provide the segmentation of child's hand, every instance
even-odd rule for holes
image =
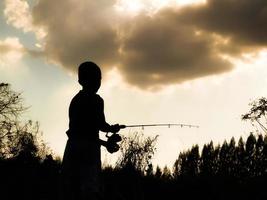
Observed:
[[[114,124],[116,125],[111,125],[110,130],[110,132],[115,133],[119,132],[120,128],[120,125],[118,124]]]
[[[115,133],[119,132],[121,128],[122,129],[126,127],[125,125],[114,124],[116,125],[111,125],[111,127],[109,128],[111,128],[110,132]]]

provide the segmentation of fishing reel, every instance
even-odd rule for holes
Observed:
[[[117,143],[121,141],[122,139],[120,135],[116,133],[113,133],[109,136],[107,132],[106,137],[108,138],[107,141],[106,148],[109,153],[114,153],[118,151],[119,151],[120,146]]]
[[[112,132],[110,137],[108,131],[106,134],[107,139],[106,148],[107,149],[109,153],[114,153],[118,151],[119,151],[120,146],[117,143],[121,141],[122,139],[120,135],[118,133],[120,129],[122,129],[126,128],[126,125],[122,125],[116,124],[111,126],[112,127],[111,132]]]

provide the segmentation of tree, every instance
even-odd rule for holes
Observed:
[[[264,148],[264,139],[262,135],[259,135],[256,142],[255,159],[255,166],[256,164],[255,169],[256,175],[259,176],[263,175],[265,170],[264,162],[263,162],[264,160],[264,156],[263,152]]]
[[[10,85],[5,83],[0,83],[0,118],[1,122],[4,121],[13,121],[17,119],[22,112],[26,110],[26,106],[25,108],[22,103],[21,93],[19,93],[15,92],[10,89]]]
[[[191,148],[192,149],[185,152],[181,152],[178,157],[173,166],[173,175],[176,180],[179,176],[188,177],[194,177],[198,175],[199,173],[199,166],[200,160],[199,149],[198,145],[195,145]]]
[[[24,111],[28,109],[27,107],[23,105],[23,100],[20,93],[16,92],[12,90],[9,84],[4,83],[0,83],[0,158],[3,159],[26,155],[34,157],[45,158],[45,154],[51,153],[49,149],[44,142],[40,137],[41,133],[39,129],[39,122],[33,122],[30,120],[26,122],[21,122],[20,117]]]
[[[166,181],[171,179],[172,178],[172,174],[170,170],[166,165],[163,169],[161,177],[163,180],[167,180]]]
[[[37,122],[33,122],[30,120],[22,124],[22,125],[18,131],[17,135],[14,139],[12,147],[11,145],[10,147],[12,151],[11,152],[14,157],[22,157],[27,158],[30,160],[32,158],[36,158],[40,160],[46,159],[47,155],[51,155],[53,154],[49,147],[46,145],[41,136],[42,133],[40,132],[39,127],[39,123]]]
[[[228,145],[227,141],[224,141],[223,145],[221,147],[219,154],[219,165],[218,172],[221,176],[225,176],[225,177],[230,175],[229,172],[229,143]]]
[[[251,107],[249,112],[243,115],[242,116],[242,120],[249,120],[252,124],[257,130],[258,132],[260,129],[265,133],[267,133],[267,98],[263,97],[259,98],[260,99],[255,100],[249,104]]]
[[[17,135],[17,134],[19,127],[17,121],[17,120],[20,115],[26,108],[23,106],[22,101],[21,94],[15,92],[10,89],[10,85],[5,83],[0,83],[0,157],[3,158],[10,156],[10,148],[14,139]]]
[[[228,152],[228,163],[229,173],[232,177],[236,177],[237,175],[236,171],[237,163],[236,144],[235,146],[236,143],[234,137],[232,137],[230,141]]]
[[[255,161],[256,145],[256,137],[251,133],[247,139],[245,146],[245,164],[248,175],[251,177],[255,176]]]
[[[199,164],[200,160],[199,149],[198,145],[196,145],[191,148],[191,151],[188,152],[187,160],[188,174],[189,174],[194,177],[198,175],[199,173]]]
[[[183,176],[187,174],[187,168],[185,162],[186,164],[187,157],[187,153],[185,152],[180,152],[178,158],[175,162],[173,168],[173,175],[175,179],[176,177],[176,179],[181,176]]]
[[[265,134],[264,140],[264,144],[262,152],[263,156],[262,163],[263,161],[262,166],[264,175],[266,175],[267,173],[267,137]]]
[[[237,158],[236,171],[236,176],[240,179],[244,178],[246,176],[247,172],[245,165],[246,160],[245,145],[242,137],[241,136],[238,142],[238,144],[236,148],[236,153],[235,153]]]
[[[162,174],[162,171],[160,167],[158,166],[156,167],[155,176],[157,178],[161,178]]]
[[[144,173],[148,170],[151,165],[151,161],[156,149],[155,146],[158,135],[153,138],[149,137],[145,138],[143,134],[138,133],[134,133],[128,137],[123,137],[123,139],[120,145],[120,147],[121,155],[116,164],[118,168],[131,168],[134,170]]]
[[[202,151],[200,167],[200,171],[202,175],[206,176],[215,175],[215,174],[217,170],[218,154],[214,149],[213,142],[210,142],[207,146],[206,143],[203,147]]]

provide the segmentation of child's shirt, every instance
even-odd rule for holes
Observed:
[[[99,130],[107,124],[105,120],[104,109],[104,101],[99,95],[95,94],[91,94],[82,90],[77,94],[75,95],[70,104],[69,111],[69,130],[66,132],[69,138],[88,139],[93,141],[98,140],[99,136]]]

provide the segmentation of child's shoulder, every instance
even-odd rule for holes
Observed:
[[[104,102],[103,98],[100,95],[96,94],[91,95],[93,94],[84,93],[83,91],[78,92],[74,97],[73,97],[71,102],[73,103],[86,102],[95,102],[101,104],[105,103]]]
[[[104,101],[102,97],[100,95],[96,94],[96,96],[95,96],[98,102],[99,101],[101,103],[105,102]]]
[[[78,92],[78,93],[73,96],[72,101],[76,101],[80,99],[84,98],[81,91]]]

